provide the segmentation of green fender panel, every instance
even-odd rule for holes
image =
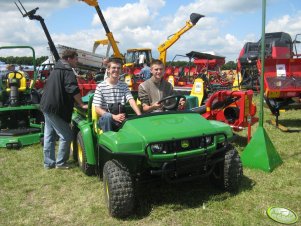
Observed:
[[[80,129],[81,132],[83,137],[84,147],[86,151],[87,163],[93,165],[95,165],[96,164],[94,150],[95,150],[93,136],[93,132],[90,124],[85,124],[87,125],[83,125]]]

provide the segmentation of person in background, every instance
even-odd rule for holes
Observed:
[[[75,74],[72,68],[76,67],[78,60],[76,51],[70,50],[65,50],[62,54],[62,58],[56,63],[47,80],[41,100],[40,107],[45,117],[44,140],[43,152],[44,154],[44,165],[45,169],[57,168],[64,169],[68,169],[67,159],[69,159],[70,145],[73,138],[73,134],[70,125],[74,102],[82,108],[87,110],[88,106],[83,104]],[[55,156],[55,143],[57,135],[59,136],[59,144],[57,158]]]
[[[144,53],[141,53],[138,58],[138,63],[140,67],[143,67],[144,62],[145,64],[146,58],[146,57]]]
[[[8,74],[10,72],[14,72],[16,70],[16,66],[13,64],[8,64],[6,68],[8,70]]]
[[[146,80],[150,78],[151,77],[151,73],[150,68],[145,62],[144,65],[140,72],[139,71],[139,75],[144,79],[142,80]]]
[[[5,90],[6,82],[6,78],[7,78],[6,76],[11,72],[15,72],[16,70],[15,65],[13,64],[8,64],[6,67],[7,72],[1,73],[0,78],[0,90],[1,92],[4,88]]]
[[[105,80],[97,85],[95,93],[93,99],[93,103],[95,107],[96,112],[100,117],[98,124],[101,129],[105,132],[113,130],[117,128],[126,118],[124,107],[127,101],[138,116],[141,112],[136,103],[126,83],[119,80],[120,76],[121,68],[121,64],[120,60],[114,58],[109,61],[108,66],[108,71],[109,77]]]

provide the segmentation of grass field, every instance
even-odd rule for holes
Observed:
[[[42,149],[40,145],[33,145],[17,151],[13,150],[0,149],[0,225],[90,225],[223,225],[275,225],[279,224],[268,218],[265,212],[268,207],[275,206],[286,207],[295,211],[301,218],[301,137],[299,132],[286,133],[282,132],[266,122],[271,118],[269,111],[265,108],[264,126],[277,151],[283,160],[283,164],[270,173],[244,168],[244,175],[241,188],[238,194],[232,196],[217,189],[206,180],[185,183],[173,185],[156,183],[149,185],[139,196],[139,201],[135,215],[122,221],[109,217],[104,200],[103,183],[96,177],[88,177],[83,174],[74,162],[70,162],[73,167],[68,170],[44,170],[42,162]],[[287,112],[281,113],[280,122],[297,130],[301,130],[301,111],[292,110]],[[246,131],[239,133],[239,137],[234,144],[241,154],[246,144]],[[301,219],[294,225],[301,225]],[[258,124],[252,128],[254,133]]]

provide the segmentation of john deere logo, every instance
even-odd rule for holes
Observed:
[[[276,207],[270,207],[267,211],[267,215],[272,219],[277,222],[284,224],[293,224],[297,222],[298,220],[298,216],[293,211],[286,208]]]
[[[189,141],[187,140],[182,140],[181,143],[181,147],[184,148],[188,148],[189,146]]]

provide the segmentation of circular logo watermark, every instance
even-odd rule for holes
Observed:
[[[270,207],[269,209],[268,207],[267,214],[268,216],[275,221],[284,224],[293,224],[297,222],[298,221],[298,217],[296,213],[291,210],[287,208],[277,207]]]

